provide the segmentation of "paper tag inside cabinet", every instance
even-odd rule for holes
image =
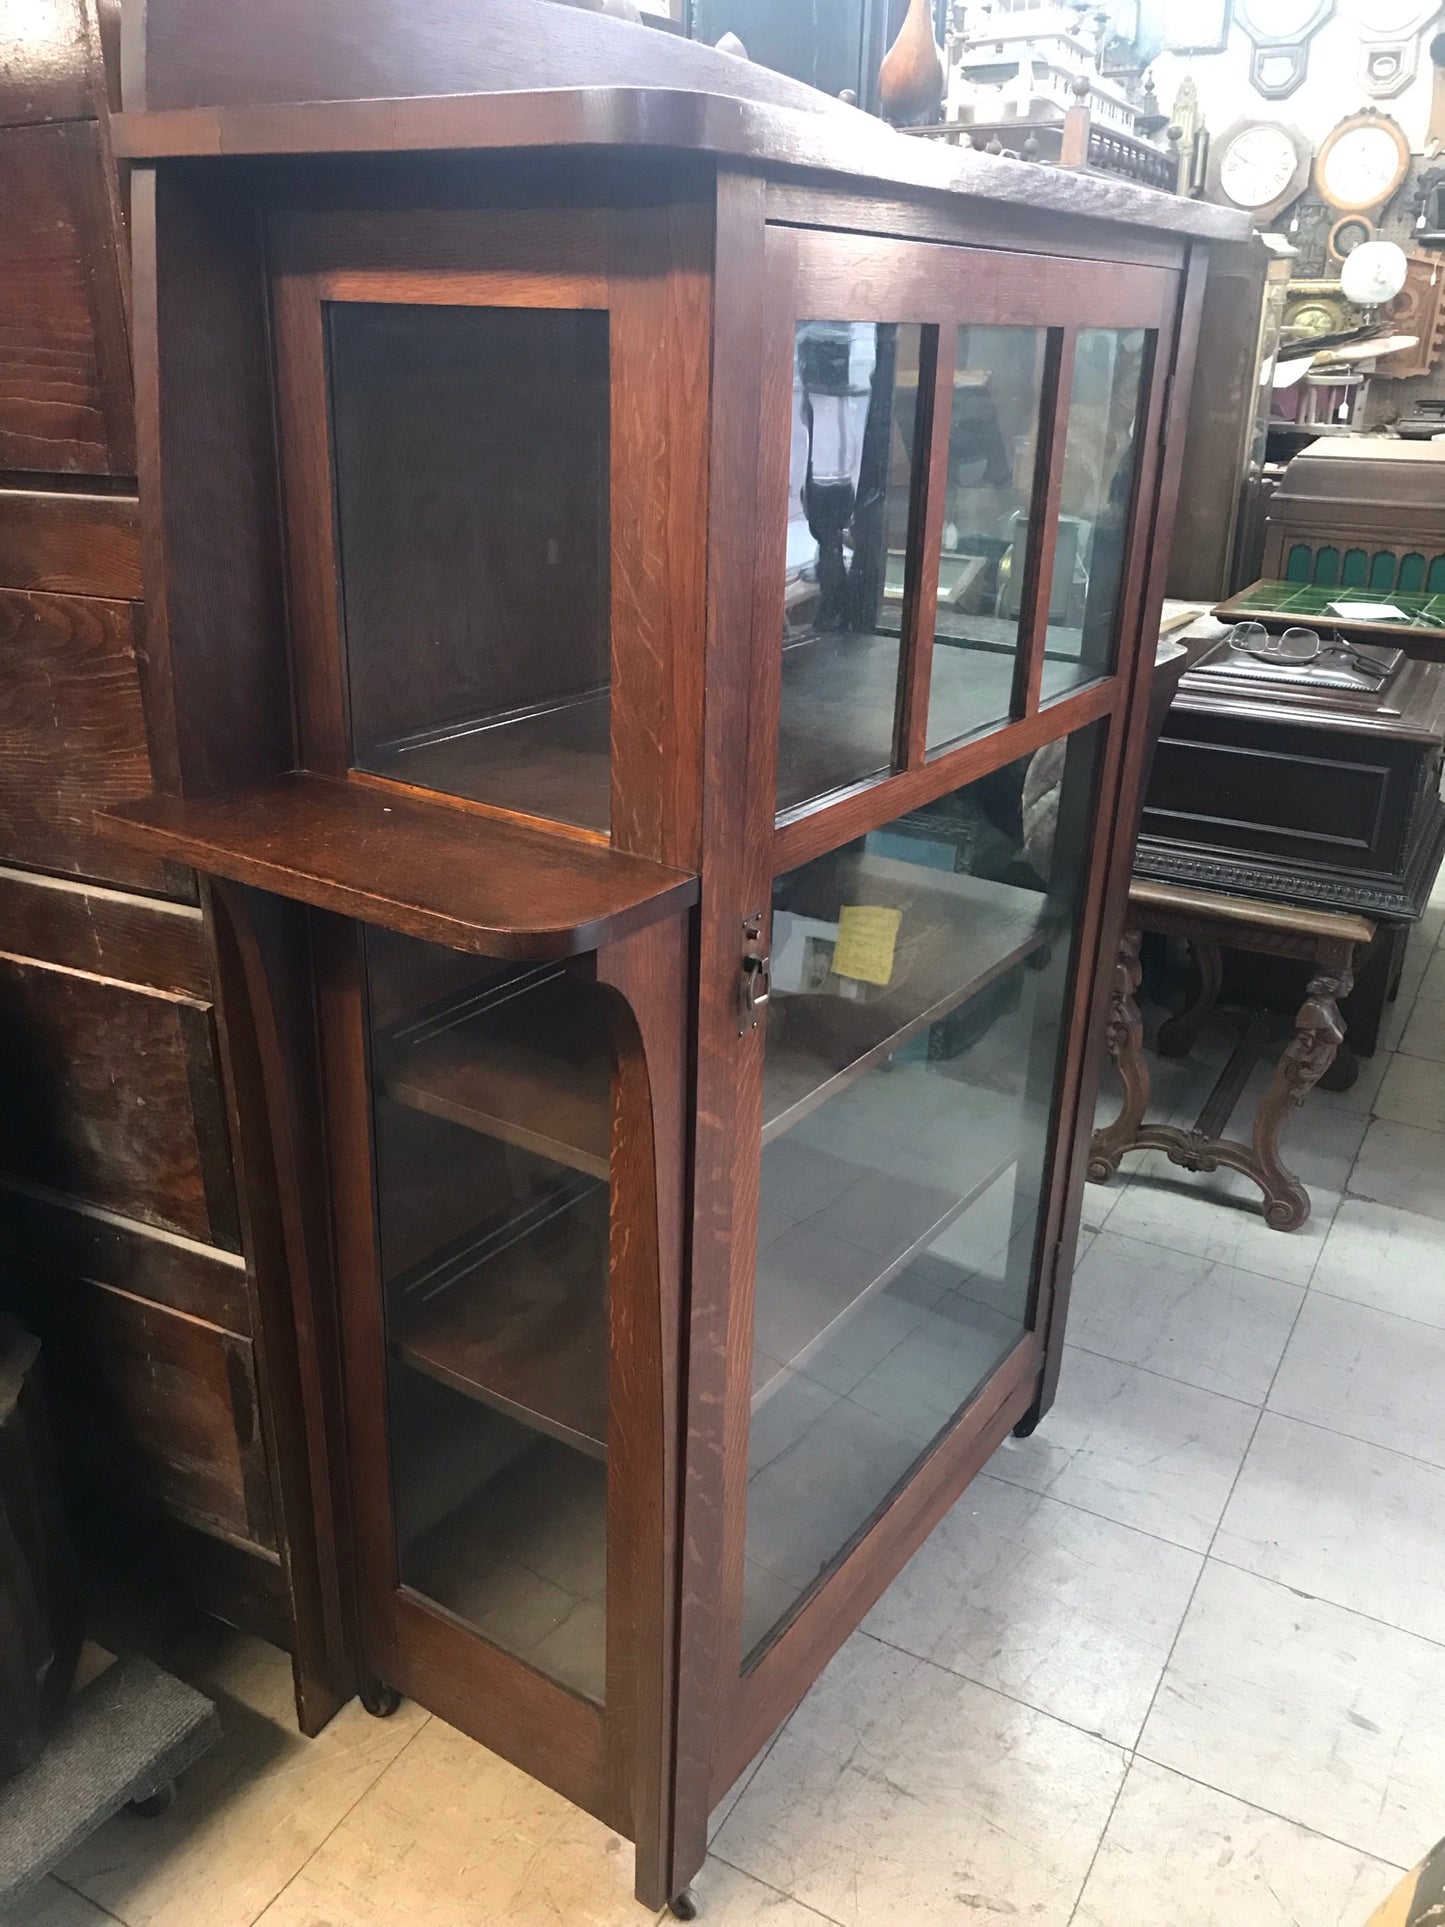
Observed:
[[[875,985],[888,985],[893,975],[896,945],[902,918],[901,910],[879,906],[847,905],[840,910],[838,937],[833,958],[833,970],[836,975]]]

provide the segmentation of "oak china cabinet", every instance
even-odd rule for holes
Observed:
[[[533,1],[154,1],[131,21],[117,149],[132,167],[148,650],[180,747],[159,794],[112,813],[110,831],[208,877],[239,1102],[270,1149],[250,1202],[260,1247],[294,1304],[302,1395],[283,1421],[309,1472],[324,1555],[314,1605],[339,1674],[378,1710],[409,1694],[636,1840],[638,1897],[686,1911],[712,1808],[994,1447],[1049,1406],[1063,1330],[1100,1011],[1121,908],[1176,473],[1168,430],[1187,382],[1208,237],[1234,234],[1238,217],[1115,182],[914,143],[796,83],[648,28]]]

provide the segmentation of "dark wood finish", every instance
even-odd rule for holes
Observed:
[[[7,1181],[0,1183],[0,1239],[14,1263],[34,1275],[57,1274],[89,1281],[249,1339],[251,1315],[245,1261],[237,1254],[152,1228],[95,1206]]]
[[[1134,1149],[1162,1149],[1172,1162],[1192,1171],[1212,1171],[1222,1164],[1248,1176],[1263,1191],[1265,1222],[1280,1232],[1299,1229],[1311,1214],[1308,1192],[1282,1160],[1278,1142],[1283,1125],[1333,1063],[1346,1034],[1338,1005],[1352,990],[1354,951],[1372,940],[1375,928],[1364,920],[1313,909],[1269,904],[1141,881],[1133,887],[1116,967],[1107,1043],[1123,1084],[1124,1098],[1118,1118],[1093,1133],[1088,1176],[1097,1183],[1113,1177],[1123,1156]],[[1190,1129],[1144,1122],[1151,1089],[1136,995],[1141,975],[1139,952],[1144,933],[1169,936],[1216,956],[1219,945],[1303,959],[1312,967],[1304,999],[1270,1085],[1258,1103],[1248,1146],[1223,1135],[1254,1054],[1254,1027],[1246,1031],[1244,1046],[1227,1064],[1196,1125]],[[1211,978],[1218,982],[1217,960]]]
[[[122,1493],[142,1489],[180,1519],[274,1549],[275,1541],[250,1342],[196,1318],[168,1310],[105,1285],[46,1273],[23,1282],[20,1297],[56,1362],[52,1377],[62,1451],[81,1462],[88,1478]]]
[[[0,868],[0,924],[5,949],[13,955],[30,956],[81,974],[113,979],[205,1003],[212,995],[201,912],[194,906],[120,893],[68,879]]]
[[[119,839],[222,876],[456,948],[507,958],[544,960],[574,955],[684,908],[697,898],[696,879],[645,859],[489,819],[468,817],[440,801],[427,803],[399,792],[391,804],[382,788],[342,783],[300,773],[241,795],[189,801],[163,796],[107,814],[106,830]]]
[[[1361,549],[1370,569],[1380,553],[1392,558],[1417,557],[1422,578],[1417,585],[1412,574],[1397,582],[1393,572],[1361,599],[1387,600],[1392,589],[1426,588],[1429,571],[1445,551],[1441,538],[1441,505],[1445,498],[1445,453],[1437,443],[1366,437],[1331,439],[1321,437],[1304,448],[1288,464],[1268,502],[1261,574],[1266,579],[1339,582],[1344,557],[1352,549]],[[1321,549],[1336,553],[1336,572],[1322,571]],[[1295,550],[1303,549],[1308,565],[1302,570]],[[1439,643],[1427,659],[1439,660]]]
[[[128,320],[129,260],[108,116],[118,93],[116,0],[37,0],[0,17],[0,281],[0,670],[10,699],[0,729],[0,866],[0,902],[9,987],[4,1022],[39,1080],[25,1092],[28,1145],[0,1183],[5,1281],[64,1311],[66,1334],[55,1376],[68,1416],[94,1440],[70,1487],[98,1582],[127,1569],[139,1613],[160,1617],[173,1597],[218,1612],[293,1649],[303,1725],[316,1731],[351,1688],[326,1651],[316,1528],[294,1501],[311,1474],[295,1425],[282,1341],[296,1329],[283,1278],[284,1329],[277,1328],[275,1271],[254,1265],[251,1232],[240,1242],[211,1002],[214,994],[208,923],[189,872],[95,836],[94,810],[142,796],[183,769],[168,698],[169,628],[153,608],[148,648],[136,604],[142,592]],[[243,418],[245,361],[193,336],[177,351],[182,370],[199,364],[214,376],[189,403],[171,465],[203,507],[200,523],[174,519],[226,572],[226,588],[209,599],[197,631],[223,638],[217,661],[240,681],[249,661],[232,615],[252,616],[242,504],[255,477],[216,450]],[[251,244],[247,227],[183,256],[179,308],[203,330],[216,320],[217,259]],[[238,705],[224,747],[246,774],[256,739]],[[227,288],[251,317],[265,292],[242,272]],[[262,446],[269,449],[269,394],[256,383]]]
[[[110,221],[109,186],[99,127],[92,121],[76,121],[43,126],[0,127],[0,194],[8,213],[0,237],[0,285],[6,293],[0,312],[0,469],[122,476],[134,470],[128,350],[118,261]]]
[[[209,891],[228,1096],[234,1119],[242,1229],[253,1272],[262,1411],[271,1444],[277,1512],[283,1527],[285,1601],[300,1723],[306,1732],[316,1733],[356,1688],[358,1659],[349,1482],[338,1442],[341,1431],[340,1368],[330,1241],[315,1203],[325,1183],[325,1153],[306,914],[300,907],[221,883]]]
[[[704,1858],[709,1807],[998,1441],[1047,1405],[1062,1337],[1095,1023],[1126,881],[1168,525],[1179,478],[1169,384],[1189,368],[1203,264],[1184,236],[1241,229],[1237,218],[1114,183],[929,149],[722,56],[588,15],[498,0],[482,29],[428,0],[404,24],[378,0],[308,9],[283,62],[264,42],[267,16],[154,0],[132,51],[125,144],[156,159],[138,187],[141,444],[159,505],[146,546],[148,600],[160,610],[149,694],[177,747],[156,800],[117,813],[117,833],[216,876],[228,1035],[243,1042],[233,1083],[258,1298],[293,1302],[298,1395],[271,1401],[275,1434],[312,1449],[310,1487],[282,1503],[288,1542],[310,1508],[352,1673],[410,1692],[634,1838],[641,1899],[673,1896]],[[1033,952],[1037,923],[979,911],[970,948],[878,999],[839,1000],[823,1061],[794,1089],[742,993],[765,991],[773,880],[1085,728],[1096,792],[1068,872],[1079,877],[1076,948],[1053,962],[1066,1042],[1030,1170],[1031,1327],[745,1674],[741,1650],[761,1142]],[[609,335],[609,848],[598,811],[556,828],[533,797],[521,823],[461,774],[465,750],[429,737],[405,784],[353,770],[336,580],[323,304],[606,310]],[[1049,546],[1038,547],[1013,718],[928,760],[926,720],[943,497],[950,334],[962,322],[1050,329],[1051,420],[1030,518],[1047,521],[1060,496],[1068,331],[1089,325],[1147,331],[1113,671],[1049,705],[1039,663]],[[813,317],[920,325],[925,412],[914,445],[914,589],[874,719],[900,763],[776,818],[795,327]],[[530,1422],[536,1465],[582,1492],[585,1538],[606,1514],[606,1634],[562,1684],[502,1648],[507,1635],[397,1532],[412,1396],[481,1430]],[[419,1293],[482,1260],[494,1162],[541,1159],[566,1209],[608,1175],[607,1404],[597,1401],[597,1273],[510,1249],[487,1300]],[[788,709],[802,777],[836,756],[826,648],[808,656],[818,702]],[[611,1000],[606,1076],[567,1028],[565,989],[592,974]],[[479,1173],[471,1226],[455,1181],[427,1174],[428,1145]],[[383,662],[388,702],[415,697],[408,670],[404,652]],[[456,1542],[484,1555],[488,1531],[473,1493]],[[534,641],[548,675],[567,666],[554,619]],[[875,847],[857,888],[876,895],[888,854]],[[505,55],[510,93],[441,93],[492,85]],[[598,633],[590,605],[579,613],[578,655]],[[402,938],[448,946],[409,965]],[[261,1107],[276,1134],[267,1160],[251,1110]],[[535,966],[496,980],[475,958]],[[276,517],[270,463],[280,455],[285,510]],[[204,539],[235,522],[235,557]],[[290,622],[275,604],[284,543]],[[266,371],[268,279],[277,367]],[[403,1420],[394,1469],[387,1402]],[[420,655],[433,626],[415,596]],[[424,796],[441,779],[470,794]]]
[[[31,961],[0,958],[0,1000],[8,1065],[0,1140],[0,1165],[8,1174],[185,1236],[235,1247],[237,1235],[227,1159],[210,1106],[218,1107],[207,1010],[185,999]],[[188,1011],[203,1020],[195,1032],[185,1022]],[[192,1079],[192,1059],[199,1054],[202,1076]]]
[[[0,126],[91,118],[97,113],[96,87],[99,47],[94,17],[83,0],[36,0],[36,4],[7,13],[0,25]]]
[[[158,506],[143,528],[143,573],[146,591],[146,702],[158,789],[206,796],[283,771],[292,765],[290,698],[282,646],[284,619],[276,529],[275,458],[265,337],[265,284],[256,224],[223,192],[220,207],[199,208],[184,185],[140,168],[133,173],[131,221],[135,318],[138,335],[165,343],[162,355],[137,355],[136,430],[141,495]]]
[[[312,6],[300,26],[278,7],[273,26],[255,9],[242,23],[217,4],[199,9],[183,0],[154,0],[128,50],[124,114],[115,122],[116,152],[128,158],[194,155],[622,144],[697,150],[732,159],[811,169],[1033,207],[1068,209],[1172,232],[1234,237],[1244,224],[1233,212],[1113,181],[971,154],[943,154],[797,82],[685,40],[634,35],[626,23],[575,9],[539,18],[536,0],[493,0],[485,38],[459,28],[449,0],[433,0],[409,11],[404,35],[388,7],[374,0],[365,16],[332,0]],[[577,86],[578,77],[606,72],[607,85]],[[513,92],[488,94],[500,72]]]
[[[102,597],[116,602],[138,600],[141,594],[139,502],[132,497],[70,493],[30,493],[11,488],[0,491],[0,588]]]
[[[7,695],[0,723],[0,857],[149,889],[163,888],[166,873],[159,858],[129,852],[95,834],[94,810],[148,794],[151,771],[137,669],[138,644],[133,605],[96,598],[0,591],[0,655]]]

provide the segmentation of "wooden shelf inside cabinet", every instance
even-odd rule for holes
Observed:
[[[486,1233],[428,1263],[393,1287],[392,1349],[407,1365],[594,1458],[606,1458],[608,1194],[605,1184],[587,1184],[540,1201],[511,1224]]]
[[[453,948],[509,960],[546,960],[576,955],[687,908],[698,896],[695,876],[597,844],[367,782],[348,782],[297,771],[236,794],[203,798],[154,797],[99,814],[97,824],[118,840],[218,876]]]
[[[905,908],[907,912],[894,981],[866,1001],[852,1001],[833,994],[774,994],[770,1011],[764,1102],[764,1144],[779,1136],[919,1032],[947,1016],[1046,944],[1050,936],[1044,894],[993,880],[928,871],[915,864],[865,855],[844,859],[843,901]],[[909,938],[907,918],[923,919],[923,934]]]
[[[601,1008],[579,1003],[560,968],[542,969],[506,984],[501,998],[487,989],[436,1009],[414,1024],[393,1028],[379,1054],[378,1074],[385,1093],[397,1102],[502,1140],[599,1179],[608,1177],[612,1056]]]
[[[772,1307],[784,1309],[790,1304],[795,1276],[765,1249],[759,1255],[757,1282],[758,1358],[768,1357],[777,1369],[755,1376],[751,1404],[755,1412],[797,1371],[804,1370],[822,1348],[936,1242],[993,1184],[1003,1178],[1018,1161],[1016,1144],[981,1155],[973,1175],[943,1204],[936,1195],[930,1200],[928,1186],[920,1186],[916,1218],[890,1255],[879,1254],[877,1273],[860,1289],[840,1288],[834,1298],[819,1297],[810,1329],[787,1345],[787,1358],[772,1357],[766,1351]]]

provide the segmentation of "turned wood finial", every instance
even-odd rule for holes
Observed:
[[[946,77],[943,57],[935,38],[929,0],[909,0],[908,11],[897,36],[885,56],[879,72],[879,101],[884,116],[896,125],[923,122],[936,110],[945,95]]]

